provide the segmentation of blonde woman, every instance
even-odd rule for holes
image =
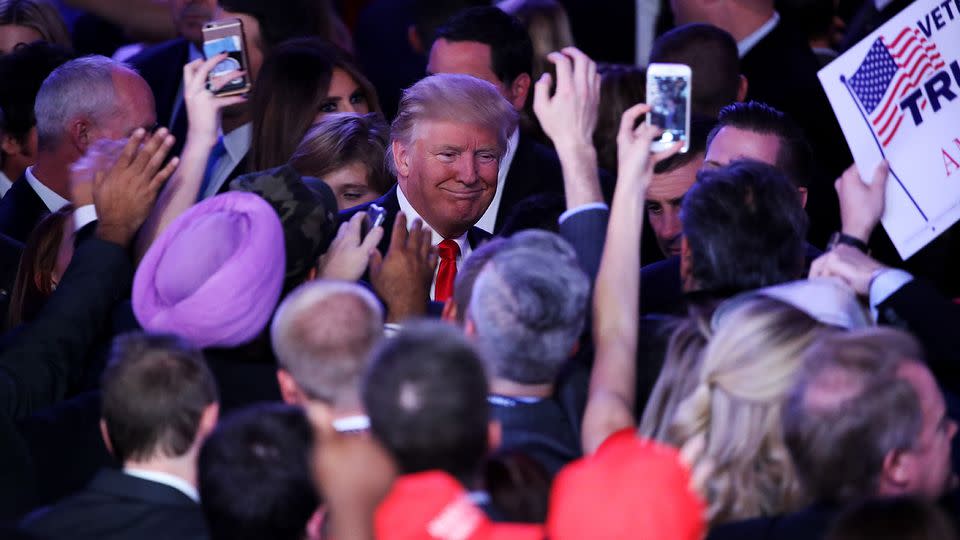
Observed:
[[[69,33],[56,6],[47,0],[0,0],[0,55],[10,53],[21,43],[28,44],[40,40],[66,48],[71,49],[71,41]]]
[[[692,392],[680,401],[672,418],[663,419],[666,426],[665,441],[681,449],[681,453],[691,466],[695,484],[708,503],[710,525],[793,511],[806,503],[784,442],[781,429],[782,402],[798,373],[804,351],[828,330],[826,326],[789,304],[767,297],[749,297],[720,307],[712,319],[713,332],[699,358],[700,368],[686,373],[697,382]]]

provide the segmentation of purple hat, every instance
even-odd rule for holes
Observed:
[[[149,332],[170,333],[183,337],[197,347],[232,347],[248,342],[267,325],[278,301],[285,272],[284,236],[279,218],[270,205],[258,196],[248,193],[230,192],[206,200],[194,206],[176,219],[151,246],[139,266],[134,279],[132,301],[137,321]]]

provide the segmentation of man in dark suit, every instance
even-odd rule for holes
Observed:
[[[169,2],[173,21],[179,37],[175,39],[145,49],[128,61],[141,75],[151,87],[155,97],[156,116],[159,123],[168,127],[177,140],[171,155],[179,155],[185,140],[187,129],[187,113],[183,99],[183,66],[190,61],[203,58],[202,47],[202,28],[205,23],[216,18],[218,11],[217,0],[174,0]]]
[[[457,268],[462,260],[488,235],[474,225],[488,209],[495,195],[500,161],[506,151],[509,134],[517,127],[517,113],[490,83],[462,75],[441,74],[427,77],[405,91],[397,117],[392,126],[388,164],[398,179],[397,186],[372,204],[378,204],[386,210],[384,239],[392,237],[394,221],[401,211],[410,226],[419,217],[431,238],[431,245],[437,246],[440,262],[429,298],[442,302],[451,296]],[[358,212],[367,210],[369,204],[342,212],[342,219],[348,219]],[[380,244],[381,253],[386,253],[386,241]]]
[[[470,75],[490,82],[519,111],[523,111],[533,84],[531,79],[533,51],[529,35],[519,21],[495,7],[478,7],[465,10],[456,15],[437,31],[437,36],[431,49],[427,69],[428,73],[458,73]],[[564,193],[563,175],[557,153],[531,139],[521,128],[510,134],[508,150],[501,164],[497,192],[489,208],[477,224],[479,228],[494,234],[498,233],[515,205],[530,196],[543,193]],[[612,193],[613,181],[603,174],[602,186],[608,201]]]
[[[115,339],[111,361],[103,375],[101,429],[106,445],[124,465],[122,471],[103,469],[85,489],[52,506],[35,512],[26,518],[22,525],[26,531],[44,538],[207,538],[196,486],[197,460],[202,443],[216,425],[218,413],[216,384],[200,353],[177,337],[128,334]]]
[[[500,449],[525,453],[540,463],[552,475],[567,463],[581,456],[577,419],[570,419],[553,393],[558,376],[574,350],[585,324],[591,285],[578,263],[576,251],[556,234],[543,231],[524,231],[510,238],[505,246],[485,265],[476,278],[466,316],[465,331],[485,354],[489,373],[491,416],[500,422],[502,433]]]
[[[951,484],[951,440],[957,432],[957,424],[947,417],[944,398],[924,360],[919,343],[906,333],[889,329],[867,329],[835,334],[822,339],[806,353],[803,367],[784,404],[783,425],[785,442],[793,460],[797,477],[816,506],[798,513],[783,516],[765,517],[722,525],[711,531],[710,540],[742,538],[759,539],[817,539],[825,536],[831,513],[848,503],[874,497],[917,497],[933,501],[945,496]]]
[[[0,201],[0,232],[23,243],[39,221],[48,213],[58,210],[70,202],[78,206],[92,204],[88,186],[84,188],[84,195],[78,196],[71,186],[71,165],[86,154],[92,144],[101,138],[118,139],[128,137],[138,128],[151,129],[156,122],[152,92],[143,79],[129,68],[104,57],[84,57],[67,62],[54,70],[40,88],[35,105],[38,139],[37,164],[29,168]]]

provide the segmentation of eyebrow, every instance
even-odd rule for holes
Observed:
[[[436,152],[448,150],[459,152],[463,152],[464,150],[463,146],[459,146],[448,144],[441,144],[443,145],[438,145],[431,148],[431,152]]]

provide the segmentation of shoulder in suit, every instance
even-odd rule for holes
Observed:
[[[0,201],[0,233],[5,235],[21,243],[25,242],[35,227],[49,211],[40,197],[22,175],[8,191]]]
[[[738,540],[742,539],[761,540],[820,540],[826,535],[833,520],[838,512],[836,508],[817,505],[798,512],[781,516],[763,517],[720,525],[711,529],[706,540]]]
[[[35,512],[24,520],[22,528],[32,534],[52,540],[73,538],[124,539],[202,539],[207,537],[201,506],[178,490],[167,485],[135,477],[116,470],[102,469],[86,488],[55,505]]]

